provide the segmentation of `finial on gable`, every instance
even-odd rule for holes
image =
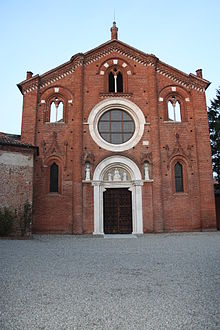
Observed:
[[[116,27],[116,23],[114,20],[113,25],[110,30],[111,32],[111,38],[112,40],[116,39],[117,41],[118,37],[118,28]]]

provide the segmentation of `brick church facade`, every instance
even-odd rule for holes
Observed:
[[[118,40],[118,30],[114,21],[111,31],[111,40],[86,53],[77,53],[67,62],[41,75],[37,75],[27,72],[27,79],[18,85],[23,97],[23,109],[21,141],[39,147],[39,155],[35,157],[33,206],[34,210],[33,231],[48,233],[93,234],[98,235],[124,233],[139,234],[157,232],[212,230],[216,228],[215,211],[211,159],[205,92],[210,83],[202,77],[202,70],[197,70],[195,74],[186,74],[162,62],[155,56],[144,53]]]

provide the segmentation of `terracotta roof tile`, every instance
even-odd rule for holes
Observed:
[[[21,137],[20,135],[16,135],[0,132],[0,145],[11,145],[30,148],[34,148],[34,146],[30,144],[22,143],[20,139],[21,139]]]

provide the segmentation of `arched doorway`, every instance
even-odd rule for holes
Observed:
[[[143,184],[140,171],[136,164],[128,158],[121,156],[113,156],[105,159],[100,163],[96,167],[93,178],[94,194],[94,235],[127,233],[138,234],[143,234],[142,203],[142,186]]]
[[[106,234],[132,234],[132,193],[126,188],[108,188],[103,194],[103,210],[104,232]]]

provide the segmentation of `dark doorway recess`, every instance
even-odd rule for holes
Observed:
[[[126,188],[113,188],[107,189],[104,193],[104,234],[132,234],[132,209],[131,192]]]

